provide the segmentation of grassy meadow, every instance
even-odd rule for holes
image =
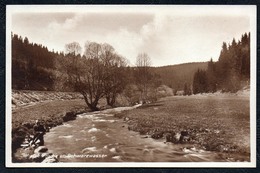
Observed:
[[[156,132],[167,133],[179,133],[182,131],[187,131],[190,137],[189,143],[196,144],[206,150],[224,153],[238,153],[249,157],[250,149],[250,125],[249,102],[249,97],[225,96],[194,96],[177,96],[164,98],[157,102],[142,106],[134,110],[129,111],[117,116],[124,117],[127,121],[131,130],[137,131],[144,135],[150,135]]]

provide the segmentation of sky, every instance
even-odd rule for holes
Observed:
[[[93,41],[99,43],[107,43],[113,46],[117,53],[128,59],[131,66],[135,65],[136,56],[140,53],[147,53],[151,59],[153,66],[160,66],[177,64],[191,62],[202,62],[209,61],[212,57],[214,61],[218,60],[223,42],[230,43],[233,38],[240,39],[242,34],[251,31],[250,19],[251,9],[240,6],[221,6],[217,7],[207,6],[125,6],[94,6],[60,7],[50,6],[50,8],[39,6],[36,8],[25,6],[11,10],[11,32],[28,38],[30,42],[38,43],[48,47],[49,50],[59,51],[65,51],[65,44],[73,42],[79,42],[84,51],[84,44],[88,41]]]

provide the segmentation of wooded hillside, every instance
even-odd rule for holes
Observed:
[[[37,43],[30,42],[27,37],[24,38],[13,33],[12,38],[12,88],[20,90],[37,90],[41,91],[46,90],[53,91],[57,91],[61,90],[58,86],[57,78],[56,80],[57,73],[60,73],[57,66],[57,62],[66,60],[66,56],[63,52],[57,53],[59,52],[50,51],[47,47]],[[151,70],[160,77],[161,84],[166,85],[176,90],[182,90],[185,83],[191,85],[193,81],[193,76],[198,68],[203,69],[207,69],[207,63],[205,62],[197,63],[189,63],[176,65],[172,65],[160,67],[152,67]],[[68,87],[62,90],[70,90]],[[127,67],[133,69],[135,68]]]
[[[219,58],[217,62],[213,62],[212,59],[208,62],[208,66],[206,70],[202,69],[198,69],[194,75],[193,88],[193,92],[195,93],[212,92],[216,92],[217,90],[221,90],[224,92],[236,92],[244,87],[249,85],[250,79],[250,33],[246,33],[242,35],[241,40],[236,41],[234,38],[231,43],[232,44],[223,43],[222,49]]]

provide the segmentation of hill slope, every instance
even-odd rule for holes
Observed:
[[[184,86],[185,83],[187,83],[189,87],[192,83],[194,74],[199,68],[204,70],[207,69],[207,62],[195,62],[193,63],[189,63],[174,65],[165,66],[161,67],[157,67],[153,68],[154,72],[159,75],[161,76],[162,85],[163,84],[167,85],[177,90],[182,90]]]

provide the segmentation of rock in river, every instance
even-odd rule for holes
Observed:
[[[163,132],[156,132],[154,133],[150,136],[154,139],[159,139],[163,137]]]
[[[165,134],[166,142],[172,142],[174,135],[171,134],[173,133],[167,133]]]
[[[181,136],[188,136],[188,132],[186,131],[181,131]]]
[[[176,133],[172,132],[173,133],[167,133],[165,134],[166,142],[171,142],[177,144],[175,143],[179,143],[181,136],[181,134],[180,133]]]

